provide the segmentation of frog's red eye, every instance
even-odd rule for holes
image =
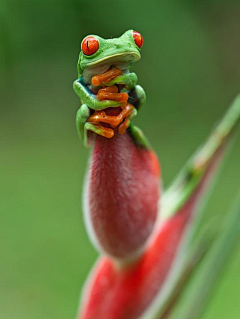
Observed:
[[[143,44],[144,40],[143,42],[143,38],[142,36],[139,32],[133,31],[133,37],[136,44],[139,48],[141,48]]]
[[[83,41],[81,47],[82,50],[85,55],[91,55],[95,53],[99,48],[99,42],[95,37],[89,36],[90,37],[86,37]]]

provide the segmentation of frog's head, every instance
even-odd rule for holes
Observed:
[[[85,82],[88,84],[92,76],[100,74],[106,72],[109,67],[113,65],[116,66],[124,71],[127,71],[132,63],[140,59],[141,57],[140,53],[140,49],[143,43],[143,38],[141,34],[137,32],[132,30],[127,30],[121,37],[106,40],[96,35],[91,35],[84,38],[81,45],[81,51],[79,56],[78,65],[78,75],[79,77],[83,76]]]

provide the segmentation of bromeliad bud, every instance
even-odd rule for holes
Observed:
[[[160,194],[159,183],[159,169],[157,157],[153,151],[137,147],[128,134],[121,135],[117,132],[114,137],[109,139],[100,136],[96,136],[94,148],[90,162],[90,167],[86,183],[84,203],[86,223],[91,237],[95,245],[103,251],[114,258],[123,259],[130,258],[142,251],[145,244],[154,227],[158,210],[158,203]]]

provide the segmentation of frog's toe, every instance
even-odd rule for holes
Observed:
[[[84,126],[84,143],[87,148],[90,144],[88,133],[88,131],[91,131],[106,138],[112,138],[114,135],[114,130],[110,128],[104,127],[100,124],[94,124],[87,122],[86,122]]]

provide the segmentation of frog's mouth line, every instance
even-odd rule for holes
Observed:
[[[120,53],[110,56],[108,56],[94,62],[88,64],[88,68],[94,67],[94,66],[105,63],[105,62],[109,62],[111,63],[115,61],[119,61],[124,62],[124,61],[130,63],[134,62],[140,59],[140,54],[138,54],[135,52],[123,52],[125,53]]]
[[[140,54],[138,54],[135,52],[124,52],[126,53],[121,53],[108,57],[106,57],[100,60],[88,64],[87,68],[84,69],[83,74],[83,79],[85,83],[89,84],[91,83],[91,79],[93,76],[102,74],[106,72],[111,66],[115,66],[122,70],[124,72],[128,72],[130,67],[132,63],[140,59],[141,58]]]

